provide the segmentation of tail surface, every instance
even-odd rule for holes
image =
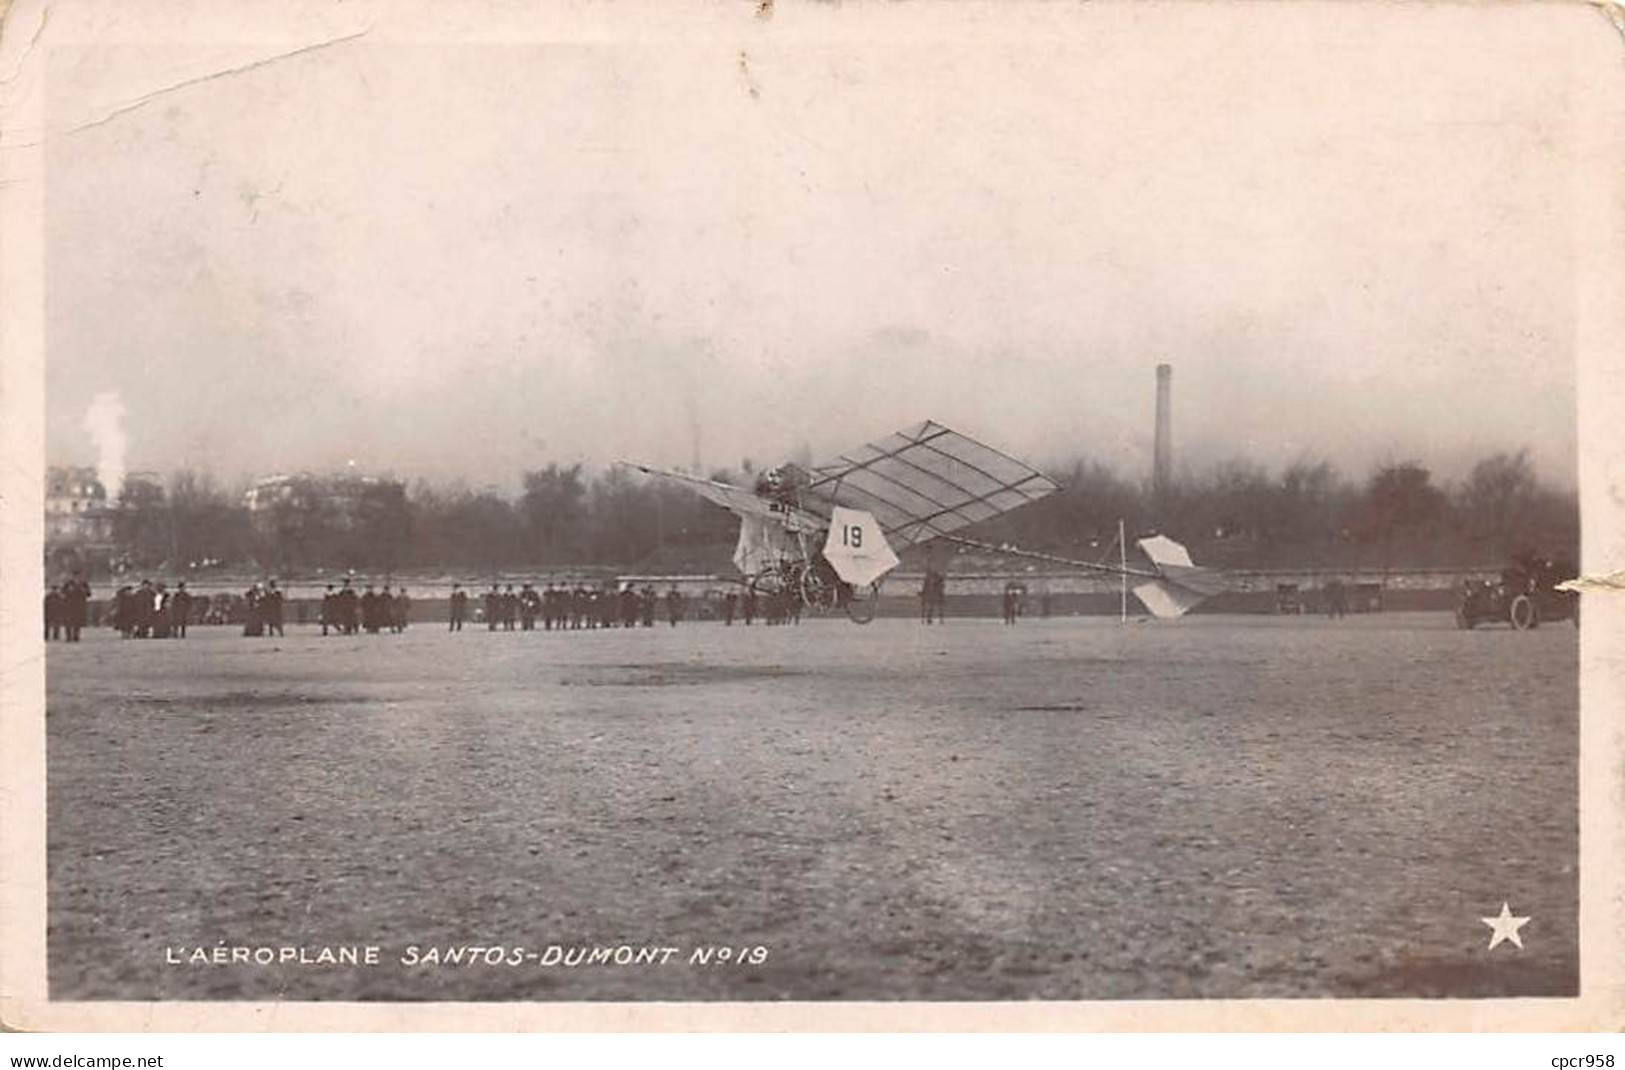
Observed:
[[[1222,576],[1213,570],[1194,565],[1184,545],[1162,535],[1137,540],[1138,547],[1150,560],[1157,573],[1155,577],[1145,578],[1133,586],[1132,591],[1155,617],[1168,619],[1181,617],[1201,602],[1225,589]]]

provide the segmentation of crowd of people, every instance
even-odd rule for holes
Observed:
[[[86,626],[91,588],[82,577],[76,576],[51,588],[44,597],[44,636],[46,641],[63,640],[71,642],[80,642],[82,629]]]
[[[284,637],[289,600],[275,578],[255,583],[241,594],[193,595],[182,580],[172,589],[163,582],[146,579],[118,587],[106,609],[92,609],[92,588],[79,576],[52,587],[45,597],[45,639],[78,641],[83,628],[93,621],[110,625],[126,638],[185,638],[189,623],[241,624],[244,636]],[[674,628],[690,616],[690,599],[674,583],[662,594],[650,583],[524,583],[494,584],[476,596],[454,583],[449,598],[448,631],[461,631],[466,624],[483,622],[488,631],[552,631],[654,627],[658,617]],[[412,599],[404,587],[364,585],[349,578],[325,587],[316,619],[324,636],[405,632],[410,622]],[[727,627],[740,620],[746,627],[759,620],[768,625],[800,624],[804,606],[795,590],[761,591],[747,585],[725,593],[703,616],[717,615]],[[306,607],[301,605],[297,621],[306,622]]]
[[[520,586],[493,584],[481,597],[481,614],[488,630],[536,630],[555,631],[624,627],[653,627],[663,600],[666,620],[673,628],[687,617],[687,598],[673,584],[662,598],[649,583],[640,587],[630,582],[599,587],[550,583],[540,588],[528,581]],[[450,598],[448,630],[459,631],[471,620],[471,595],[455,583]]]
[[[339,586],[328,584],[320,602],[319,621],[322,635],[353,635],[363,631],[369,634],[384,632],[402,633],[406,630],[410,618],[411,598],[404,587],[398,587],[393,594],[387,584],[377,591],[370,583],[359,594],[350,579],[346,578]]]

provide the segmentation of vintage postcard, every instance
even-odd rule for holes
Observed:
[[[12,1029],[1617,1029],[1621,1023],[1621,521],[1620,344],[1625,335],[1625,17],[1599,4],[555,3],[207,5],[28,0],[6,10],[0,48],[4,455],[3,1020]]]

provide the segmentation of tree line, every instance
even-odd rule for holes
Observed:
[[[341,505],[313,495],[250,512],[240,492],[224,488],[205,472],[177,471],[165,485],[133,484],[121,497],[114,519],[115,539],[125,566],[178,573],[216,567],[250,568],[288,575],[349,568],[364,572],[442,570],[482,573],[595,566],[638,571],[711,571],[726,565],[737,530],[733,516],[693,494],[616,468],[592,472],[580,464],[552,464],[524,473],[517,494],[446,483],[376,481]],[[1350,479],[1326,461],[1304,460],[1274,472],[1241,459],[1218,463],[1157,492],[1147,483],[1126,479],[1106,466],[1081,460],[1052,467],[1060,492],[970,531],[980,539],[1092,560],[1108,553],[1121,517],[1131,537],[1159,530],[1187,544],[1198,561],[1220,567],[1394,567],[1496,565],[1520,549],[1572,560],[1578,555],[1579,512],[1576,492],[1541,482],[1523,450],[1484,457],[1460,482],[1440,482],[1417,460],[1382,464],[1361,479]],[[757,476],[748,460],[736,469],[708,472],[713,479],[748,487]]]

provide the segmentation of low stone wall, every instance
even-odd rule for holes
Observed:
[[[1324,589],[1332,580],[1344,584],[1350,612],[1454,610],[1463,580],[1498,577],[1495,569],[1432,569],[1416,570],[1317,572],[1302,570],[1226,573],[1230,588],[1201,604],[1193,613],[1275,614],[1281,611],[1283,598],[1278,585],[1296,585],[1295,597],[1286,596],[1305,613],[1325,612]],[[1091,615],[1114,616],[1120,612],[1120,582],[1117,578],[1064,573],[949,573],[946,614],[955,617],[1001,617],[1004,585],[1015,581],[1026,588],[1023,612],[1026,617]],[[651,582],[662,595],[674,585],[685,594],[688,619],[719,619],[723,594],[739,586],[725,576],[637,577],[635,583]],[[391,588],[405,587],[411,598],[411,622],[444,624],[449,618],[450,581],[411,582],[395,581]],[[888,617],[917,616],[922,574],[894,572],[883,584],[876,614]],[[318,623],[323,584],[295,583],[287,585],[286,623]],[[187,584],[196,595],[241,594],[244,584]],[[462,584],[468,592],[470,616],[477,621],[486,585]],[[110,616],[111,599],[99,597],[91,605],[92,625]],[[1145,611],[1131,591],[1127,605],[1131,615],[1144,615]],[[529,581],[545,586],[545,577]],[[664,618],[663,600],[656,612]]]

